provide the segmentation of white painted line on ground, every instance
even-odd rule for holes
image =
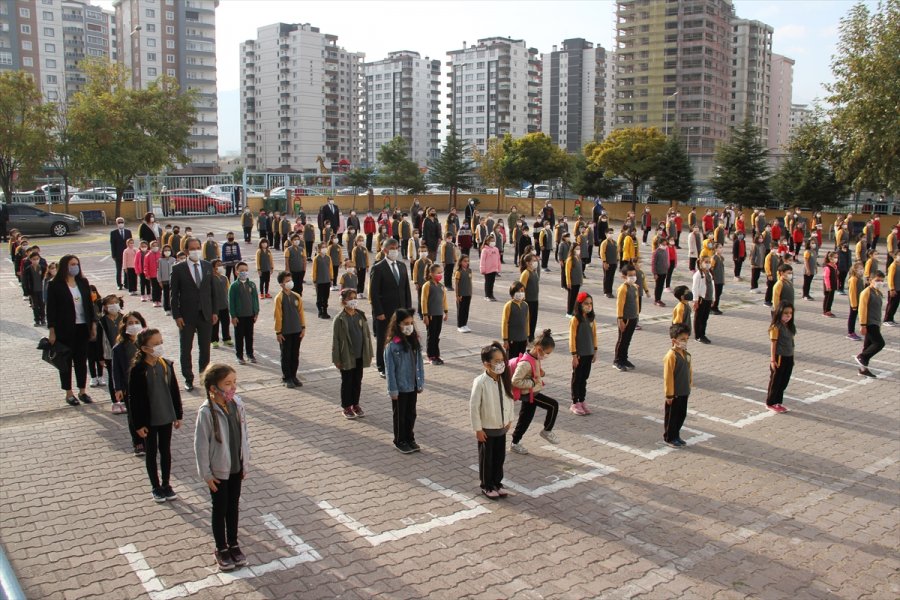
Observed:
[[[98,261],[100,262],[104,262],[111,258],[109,255],[105,255]]]
[[[847,383],[856,384],[865,384],[869,382],[869,379],[859,380],[854,380],[830,374],[809,370],[804,370],[804,372],[819,376],[833,379]]]
[[[688,414],[733,427],[741,428],[766,418],[773,416],[774,412],[768,411],[750,414],[741,419],[734,421],[710,415],[689,408]]]
[[[870,362],[874,362],[882,364],[884,364],[892,366],[897,366],[898,364],[897,362],[887,361],[885,361],[880,359],[876,359],[872,358],[874,359],[870,359]]]
[[[583,436],[593,441],[643,458],[647,460],[654,460],[671,452],[675,449],[668,446],[661,447],[653,450],[643,450],[588,434]],[[696,435],[684,440],[689,445],[697,444],[715,437],[714,435],[687,427],[682,427],[682,430],[695,433]],[[644,416],[645,419],[661,424],[663,424],[663,420],[649,416]]]
[[[900,353],[900,349],[891,348],[886,346],[886,347],[882,349],[891,352]]]
[[[463,520],[471,519],[491,511],[470,497],[439,485],[426,478],[420,478],[417,482],[467,507],[466,509],[443,517],[436,517],[424,523],[416,524],[399,529],[392,530],[377,534],[357,520],[352,518],[341,510],[324,501],[319,502],[318,506],[333,518],[367,541],[374,547],[386,542],[398,540],[414,535],[421,534],[436,528],[447,526]]]
[[[748,398],[734,394],[730,393],[721,393],[721,395],[727,397],[744,401],[750,403],[760,405],[765,405],[765,402]]]
[[[783,394],[783,398],[804,403],[806,402],[806,400],[786,394]],[[768,394],[768,390],[749,386],[743,386],[747,389],[761,393]]]
[[[804,379],[796,376],[792,376],[791,379],[793,381],[797,381],[830,389],[834,390],[839,389],[843,389],[832,385],[812,380]]]

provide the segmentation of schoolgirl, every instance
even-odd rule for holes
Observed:
[[[351,254],[352,265],[355,269],[358,283],[357,288],[357,294],[358,298],[365,299],[365,284],[367,277],[367,273],[370,266],[369,250],[366,247],[366,236],[358,233]]]
[[[482,493],[490,499],[495,500],[508,495],[502,485],[505,456],[506,434],[511,424],[513,412],[511,380],[506,354],[497,341],[481,349],[481,358],[484,372],[475,378],[472,385],[469,409],[471,422],[478,444],[479,476]]]
[[[111,401],[111,410],[115,415],[124,412],[120,409],[125,405],[119,405],[116,401],[114,389],[114,378],[112,370],[112,350],[116,342],[122,318],[121,310],[124,303],[118,295],[108,295],[102,299],[99,314],[99,328],[97,337],[101,346],[101,355],[107,374],[107,383]]]
[[[424,368],[419,337],[416,331],[414,321],[415,312],[402,308],[397,310],[389,322],[386,335],[387,343],[384,350],[384,360],[387,388],[392,403],[394,442],[395,448],[404,455],[419,451],[421,447],[415,442],[414,428],[416,417],[416,407],[418,394],[422,392],[425,383]]]
[[[417,313],[421,319],[423,315],[421,299],[421,291],[427,277],[428,271],[433,263],[429,257],[427,246],[422,244],[418,246],[418,255],[410,254],[410,256],[418,256],[413,263],[411,271],[412,275],[411,279],[416,291],[417,305]]]
[[[780,304],[774,312],[769,329],[770,347],[770,378],[767,395],[766,404],[767,409],[777,413],[789,412],[782,404],[785,390],[789,383],[794,363],[794,336],[796,332],[794,321],[794,307],[792,303],[786,302]]]
[[[443,322],[448,320],[449,313],[446,289],[442,283],[443,275],[443,267],[439,264],[432,264],[429,268],[421,293],[421,303],[427,335],[427,355],[431,365],[443,365],[444,361],[440,358],[440,338]]]
[[[837,252],[827,252],[825,258],[823,268],[823,290],[824,294],[823,301],[823,315],[830,318],[835,316],[831,311],[836,290],[838,286],[838,279]]]
[[[537,406],[547,410],[543,430],[538,435],[553,444],[558,444],[559,440],[553,430],[559,407],[558,402],[542,393],[544,386],[543,380],[545,373],[542,367],[542,361],[552,354],[555,344],[550,330],[546,329],[536,338],[531,350],[522,355],[517,361],[511,380],[514,395],[526,393],[527,397],[522,399],[518,420],[512,438],[511,451],[520,454],[528,454],[528,450],[521,444],[521,440],[531,423]]]
[[[804,278],[802,294],[802,298],[808,300],[813,300],[810,294],[812,281],[816,274],[817,268],[817,242],[811,238],[805,242],[804,256]]]
[[[494,285],[497,277],[501,270],[501,264],[499,251],[496,247],[496,242],[494,234],[490,234],[481,250],[480,267],[480,271],[484,277],[484,283],[485,299],[491,302],[495,302],[494,291]]]
[[[135,273],[138,275],[140,283],[140,294],[142,302],[150,301],[152,289],[146,266],[147,256],[150,254],[148,241],[141,241],[139,248],[135,255],[134,264]]]
[[[570,321],[569,342],[569,349],[572,356],[572,374],[571,383],[572,405],[570,409],[575,415],[584,416],[591,413],[586,403],[587,382],[591,372],[592,364],[596,362],[598,345],[596,323],[592,297],[585,292],[580,292],[576,300],[574,316]]]
[[[454,289],[456,297],[457,311],[457,331],[461,333],[470,333],[471,329],[467,326],[473,290],[471,269],[469,256],[465,255],[461,255],[456,266],[454,274]]]
[[[583,266],[581,260],[581,249],[580,245],[576,245],[569,250],[567,259],[565,261],[565,271],[566,287],[568,291],[566,316],[570,318],[574,315],[576,301],[583,282],[584,275]]]
[[[302,242],[301,234],[293,234],[284,246],[284,262],[285,270],[290,272],[294,285],[294,289],[302,295],[303,285],[306,270],[307,258],[305,248]]]
[[[134,358],[138,351],[137,336],[146,329],[146,321],[139,312],[133,311],[124,315],[120,322],[115,344],[112,349],[112,366],[111,373],[114,401],[118,408],[112,411],[121,414],[128,413],[128,429],[131,437],[134,456],[143,456],[145,452],[143,439],[137,434],[129,408],[131,404],[129,392],[129,380],[131,369],[134,363]]]
[[[529,306],[525,300],[525,287],[521,281],[516,281],[509,287],[509,294],[512,299],[505,304],[501,317],[501,337],[506,353],[512,357],[517,357],[526,351],[528,340],[531,336],[529,312]]]
[[[341,374],[341,406],[344,417],[351,420],[365,415],[359,405],[363,375],[363,370],[371,364],[373,354],[372,337],[365,313],[358,309],[358,295],[355,289],[349,288],[342,290],[340,294],[343,309],[334,320],[332,344],[332,362]]]
[[[135,269],[135,262],[137,251],[134,246],[134,240],[129,238],[126,242],[126,247],[123,252],[122,263],[125,267],[126,281],[126,286],[131,296],[138,296],[137,285],[137,273]]]
[[[267,238],[261,236],[256,254],[256,268],[258,273],[260,298],[271,298],[269,290],[271,275],[275,268],[273,255],[269,247],[269,242]]]
[[[672,324],[681,324],[687,327],[689,335],[692,330],[692,312],[691,303],[693,299],[693,294],[688,286],[682,285],[675,288],[673,294],[678,301],[673,310]]]
[[[172,248],[168,245],[164,245],[161,252],[162,256],[159,260],[157,278],[161,286],[162,305],[167,316],[171,314],[171,300],[170,285],[172,268],[177,260],[172,255]]]
[[[539,260],[537,256],[526,248],[520,259],[520,274],[519,281],[524,285],[525,301],[528,305],[529,312],[528,341],[533,342],[538,315],[539,307],[540,277]]]
[[[331,291],[338,291],[341,289],[338,285],[338,277],[341,265],[344,265],[343,249],[336,234],[332,234],[329,239],[328,254],[332,262],[331,275],[332,273],[332,286]]]

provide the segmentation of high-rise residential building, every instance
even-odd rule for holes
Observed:
[[[114,0],[117,41],[117,59],[132,72],[131,84],[136,89],[143,89],[162,75],[173,76],[183,90],[194,89],[198,90],[197,121],[192,130],[190,139],[191,147],[185,150],[190,162],[183,166],[187,171],[200,172],[216,171],[218,160],[217,74],[215,33],[216,29],[215,12],[220,0]]]
[[[740,19],[734,19],[731,24],[732,30],[732,68],[730,125],[734,127],[739,126],[748,120],[760,130],[760,141],[768,145],[769,125],[770,85],[772,62],[772,45],[773,27],[759,21]]]
[[[65,101],[82,88],[85,80],[80,64],[84,59],[97,58],[116,59],[116,29],[112,12],[90,4],[87,0],[65,0],[61,2],[40,2],[36,0],[22,0],[15,2],[5,0],[0,3],[0,69],[23,70],[33,75],[46,99],[52,101]]]
[[[790,131],[789,137],[793,137],[796,130],[811,120],[812,120],[813,112],[807,104],[791,104],[790,111],[789,127]]]
[[[441,65],[439,60],[422,59],[418,52],[408,51],[389,52],[387,59],[364,64],[362,155],[362,161],[369,165],[376,165],[378,150],[382,145],[399,136],[409,144],[411,158],[421,166],[425,166],[440,155],[440,75]]]
[[[257,29],[257,40],[248,40],[240,45],[241,67],[241,148],[249,170],[265,170],[281,168],[309,170],[345,161],[355,165],[359,162],[360,140],[360,94],[363,54],[350,52],[337,45],[338,36],[324,33],[309,24],[276,23]]]
[[[730,122],[731,62],[731,21],[733,17],[732,0],[681,0],[665,2],[646,0],[617,0],[616,9],[617,74],[616,79],[616,127],[655,127],[671,132],[677,127],[684,139],[699,179],[704,180],[711,176],[713,157],[717,146],[728,139]]]
[[[793,59],[777,54],[772,54],[772,70],[770,92],[768,146],[770,153],[777,155],[786,153],[785,149],[790,139],[792,94],[793,67],[795,63]]]
[[[488,139],[509,133],[515,138],[541,130],[541,63],[536,49],[527,47],[524,41],[501,37],[479,39],[476,44],[448,52],[449,81],[448,105],[450,121],[448,128],[454,131],[469,147],[484,150]]]
[[[563,40],[561,50],[554,46],[552,52],[542,55],[543,76],[541,105],[542,111],[541,125],[542,131],[550,136],[554,143],[571,153],[580,152],[585,144],[603,138],[611,128],[612,124],[607,106],[614,106],[614,98],[610,91],[614,82],[610,54],[603,48],[581,38]]]

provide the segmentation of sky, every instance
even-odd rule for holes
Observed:
[[[499,36],[521,39],[541,52],[549,52],[564,39],[581,37],[609,49],[614,48],[614,2],[607,0],[456,1],[430,0],[405,1],[349,0],[310,1],[282,0],[221,0],[216,15],[220,154],[238,153],[240,149],[239,43],[256,37],[256,28],[276,22],[309,23],[324,32],[338,36],[338,44],[349,51],[365,53],[367,61],[380,60],[394,50],[415,50],[423,56],[447,62],[447,51],[473,44],[480,38]],[[831,80],[830,61],[837,40],[839,22],[855,2],[848,0],[734,0],[737,17],[762,21],[774,26],[773,51],[794,59],[793,103],[809,104],[824,96],[822,84]],[[112,9],[112,0],[94,0],[101,6]],[[874,8],[877,0],[863,0]]]

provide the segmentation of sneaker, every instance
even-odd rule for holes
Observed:
[[[668,293],[672,293],[672,291],[673,291],[671,287],[667,287],[663,290]]]
[[[134,455],[137,457],[142,457],[146,454],[144,445],[142,443],[138,443],[140,444],[135,445],[133,451]]]
[[[436,357],[431,360],[431,364],[434,365],[439,366],[444,364],[444,362],[440,357]]]
[[[855,333],[848,333],[846,337],[851,340],[856,341],[861,341],[862,339],[860,336]]]
[[[342,409],[342,413],[345,418],[348,419],[356,419],[357,417],[356,413],[352,410],[352,407],[350,407]]]
[[[768,307],[772,307],[773,306],[771,302],[764,302],[763,305]]]
[[[296,387],[295,386],[292,380],[288,379],[287,380],[283,380],[283,386],[289,389],[293,389]]]
[[[581,402],[574,402],[570,407],[570,412],[580,416],[586,416],[587,413],[583,410]]]
[[[91,404],[93,403],[93,399],[86,393],[81,393],[78,395],[78,399],[81,403],[86,404]]]
[[[861,377],[862,376],[868,377],[873,379],[877,378],[869,369],[864,367],[864,368],[859,369],[858,373]]]
[[[214,341],[211,345],[213,349],[218,349],[219,347],[219,343],[218,341]]]
[[[460,333],[466,333],[465,328],[466,327],[458,327],[457,330]]]
[[[823,316],[830,318],[834,318],[835,316],[831,311],[827,311],[823,313]]]
[[[419,445],[414,441],[413,441],[406,443],[413,452],[419,452],[421,449]]]
[[[634,364],[627,360],[625,360],[622,364],[629,370],[633,370],[636,368]]]
[[[165,499],[165,500],[170,501],[176,500],[178,497],[171,486],[172,485],[166,485],[161,488],[161,492]]]
[[[365,416],[365,413],[358,404],[350,407],[356,416],[356,417],[360,418]]]
[[[613,368],[621,372],[626,371],[627,371],[627,368],[620,363],[616,362],[613,363]]]
[[[678,437],[675,441],[676,445],[680,447],[683,447],[687,445],[687,443],[683,440],[679,438]]]
[[[265,299],[266,295],[264,293],[260,293],[259,296],[260,299]]]
[[[383,379],[387,378],[386,377],[386,375],[384,371],[383,370],[379,370],[379,377]]]
[[[581,407],[587,416],[588,415],[592,414],[592,412],[589,408],[586,402],[581,402]]]
[[[495,490],[500,498],[505,498],[509,495],[507,491],[501,486],[496,489],[498,490]]]
[[[774,412],[780,412],[778,408],[776,407],[779,405],[766,405],[766,408],[771,411]]]
[[[528,450],[520,443],[512,443],[510,447],[511,451],[518,454],[525,455],[529,454]]]
[[[165,316],[171,316],[171,311],[165,311]]]
[[[395,444],[395,448],[400,452],[404,454],[410,454],[416,452],[405,442],[400,442]]]
[[[711,344],[711,340],[710,340],[705,336],[702,337],[697,339],[699,342],[705,344]]]
[[[257,364],[257,358],[256,360],[255,356],[249,356],[249,359],[248,359],[251,364]]]
[[[293,377],[292,380],[293,383],[295,387],[302,387],[303,384],[302,383],[297,377]]]
[[[781,404],[777,404],[778,412],[783,413],[789,412],[789,409],[788,409]]]
[[[184,386],[185,391],[190,392],[194,390],[194,387],[193,382],[186,382]]]
[[[897,325],[897,323],[895,321],[891,320],[889,321],[884,321],[883,325],[889,327],[896,327]]]
[[[246,365],[247,363],[244,358],[239,356],[237,359],[238,364],[242,365]]]
[[[233,341],[231,340],[226,340],[222,343],[227,347],[233,347],[234,345]]]
[[[664,440],[665,444],[671,447],[676,448],[680,447],[677,440],[672,440],[670,441]]]
[[[856,362],[861,367],[865,369],[868,365],[864,362],[863,363],[862,354],[854,356],[855,363]]]
[[[482,490],[483,495],[492,500],[497,500],[501,497],[500,496],[499,492],[495,490]]]
[[[89,387],[97,387],[100,385],[98,379],[93,377],[90,380]]]
[[[539,435],[546,440],[553,444],[559,444],[560,441],[557,435],[552,431],[542,430]]]
[[[654,302],[655,305],[660,307],[664,307],[667,305],[663,302],[661,301],[658,301]]]
[[[127,414],[128,410],[126,404],[123,402],[119,402],[119,413],[122,414]]]
[[[214,554],[220,572],[228,572],[234,570],[235,566],[229,550],[216,550]]]
[[[723,313],[722,311],[718,309],[715,309],[711,311],[712,314],[717,315],[723,315]]]
[[[233,562],[235,566],[240,567],[246,566],[247,562],[246,556],[242,552],[238,546],[233,547],[229,548],[230,555]]]
[[[635,330],[639,331],[643,329],[642,328],[640,325],[636,325]]]
[[[160,503],[164,503],[166,500],[165,496],[160,488],[154,488],[152,491],[152,498],[155,502]]]

